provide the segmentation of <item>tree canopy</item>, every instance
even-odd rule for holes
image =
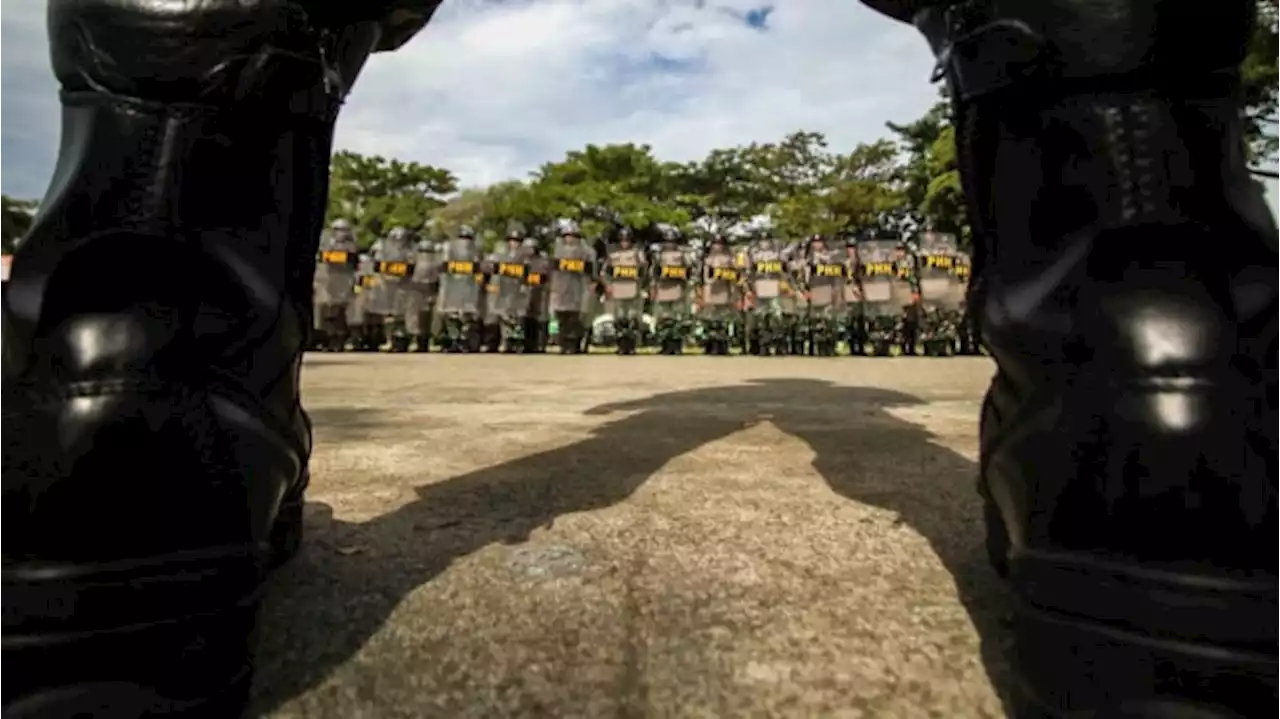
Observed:
[[[740,222],[766,217],[779,234],[789,237],[859,231],[896,209],[912,211],[931,227],[969,239],[948,98],[944,90],[941,99],[918,119],[900,124],[887,122],[888,138],[851,147],[833,147],[822,133],[800,130],[774,141],[714,149],[698,162],[670,162],[657,157],[647,144],[589,145],[539,167],[525,179],[508,180],[486,187],[460,188],[458,178],[446,168],[341,150],[333,155],[326,223],[340,216],[354,223],[365,246],[394,226],[403,226],[437,238],[451,235],[462,225],[470,225],[490,244],[517,223],[529,231],[561,217],[576,219],[590,236],[621,222],[641,231],[663,222],[696,233],[721,233]],[[1247,150],[1253,164],[1274,166],[1277,152],[1278,12],[1274,0],[1258,1],[1259,18],[1241,68]],[[3,197],[3,244],[7,253],[30,226],[36,203]]]

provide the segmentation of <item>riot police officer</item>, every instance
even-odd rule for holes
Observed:
[[[623,227],[618,230],[615,246],[610,248],[601,272],[606,291],[606,310],[611,316],[616,333],[617,353],[623,355],[633,355],[642,334],[644,309],[647,260],[643,251],[635,245],[632,229]]]
[[[782,312],[782,294],[789,275],[777,240],[768,231],[761,233],[747,255],[747,323],[748,351],[752,354],[764,356],[774,353],[780,353],[784,350],[785,334]]]
[[[523,350],[525,338],[525,319],[528,311],[531,289],[527,282],[531,254],[526,247],[523,229],[517,225],[508,229],[503,247],[493,255],[489,286],[495,289],[490,295],[487,312],[497,330],[496,348],[505,353],[515,353]]]
[[[665,226],[660,228],[661,244],[660,249],[651,267],[650,290],[655,327],[661,354],[676,355],[682,352],[686,336],[689,307],[688,289],[691,276],[687,253],[679,247],[680,233],[675,227]]]
[[[550,281],[552,273],[552,264],[541,242],[535,236],[524,239],[523,246],[526,265],[525,285],[528,292],[528,299],[523,317],[524,337],[524,353],[545,353],[549,336]],[[550,236],[545,227],[540,229],[539,236],[544,237]]]
[[[416,241],[411,231],[403,227],[394,227],[383,240],[375,244],[373,255],[379,277],[379,286],[376,290],[376,307],[382,319],[381,351],[407,351],[410,339],[405,327],[405,315],[411,304],[409,297],[411,277],[414,269],[413,264],[416,258]]]
[[[429,352],[432,343],[434,312],[440,284],[441,254],[438,244],[432,240],[424,239],[417,243],[414,267],[409,286],[409,302],[405,312],[405,328],[411,339],[410,350],[420,352]]]
[[[358,244],[350,223],[344,219],[337,219],[330,225],[330,230],[321,240],[318,252],[314,283],[313,320],[316,343],[320,348],[330,351],[341,351],[349,338],[350,330],[347,320],[349,306],[355,298],[355,278],[359,252]]]
[[[711,355],[730,355],[730,341],[736,318],[742,279],[742,272],[736,265],[734,256],[729,250],[726,240],[722,235],[716,235],[711,241],[707,256],[703,260],[700,274],[698,319],[700,323],[705,353]]]
[[[455,238],[449,241],[445,247],[437,309],[442,318],[442,343],[448,352],[474,351],[478,349],[479,338],[480,286],[475,277],[480,268],[480,250],[476,243],[474,229],[463,224],[459,229]]]
[[[583,343],[586,330],[583,315],[595,284],[596,258],[593,249],[584,243],[577,223],[569,219],[560,219],[558,223],[557,237],[553,251],[553,271],[550,290],[550,309],[558,325],[558,343],[562,354],[581,354],[584,350]]]
[[[844,312],[844,289],[848,273],[843,250],[827,246],[825,237],[815,234],[810,241],[808,257],[805,267],[805,281],[807,306],[806,325],[806,337],[811,355],[828,357],[836,354]]]

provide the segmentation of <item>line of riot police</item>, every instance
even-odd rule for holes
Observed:
[[[697,250],[672,226],[646,228],[647,247],[632,229],[620,225],[592,244],[584,240],[575,221],[563,219],[537,237],[527,237],[521,227],[512,227],[498,248],[486,254],[469,227],[462,227],[453,239],[440,243],[420,239],[404,228],[395,228],[361,254],[349,222],[336,220],[321,242],[316,268],[313,349],[325,351],[472,352],[541,353],[552,343],[564,354],[586,353],[591,345],[611,347],[624,356],[651,345],[661,354],[680,354],[693,347],[713,356],[731,354],[835,356],[843,345],[853,355],[925,354],[935,356],[978,353],[980,344],[964,303],[970,262],[950,233],[920,232],[898,237],[870,236],[833,243],[821,236],[787,246],[764,230],[733,247],[722,235]]]

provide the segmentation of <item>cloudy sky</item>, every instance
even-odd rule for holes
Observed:
[[[796,129],[823,131],[837,149],[886,136],[884,122],[915,119],[938,96],[927,80],[933,63],[925,41],[911,28],[886,19],[851,0],[657,0],[447,0],[429,27],[398,52],[374,56],[356,86],[338,124],[337,147],[434,164],[453,170],[468,186],[519,176],[584,144],[633,141],[651,144],[660,156],[673,160],[695,159],[714,147],[777,139]],[[42,195],[52,170],[59,125],[55,83],[50,72],[43,22],[44,0],[10,0],[0,15],[2,66],[0,185],[5,194],[34,198]]]

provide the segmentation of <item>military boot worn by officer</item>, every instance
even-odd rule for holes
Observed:
[[[1277,703],[1277,585],[1276,404],[1277,228],[1246,168],[1241,135],[1239,69],[1255,6],[1251,0],[1204,3],[1130,1],[1006,0],[999,2],[913,5],[915,23],[930,40],[952,92],[962,179],[976,239],[969,304],[999,369],[986,399],[981,428],[981,491],[987,501],[992,561],[1010,578],[1017,600],[1014,632],[1019,712],[1028,717],[1240,717],[1269,715]]]
[[[401,43],[411,32],[382,33],[376,21],[309,14],[294,3],[205,2],[198,5],[54,0],[47,13],[54,73],[62,85],[64,136],[53,181],[35,224],[15,254],[3,325],[3,712],[6,717],[139,716],[232,717],[240,715],[251,678],[251,638],[264,570],[297,543],[311,434],[297,394],[302,352],[310,326],[315,255],[322,227],[333,125],[341,102],[369,51]],[[430,13],[398,12],[420,26]]]

